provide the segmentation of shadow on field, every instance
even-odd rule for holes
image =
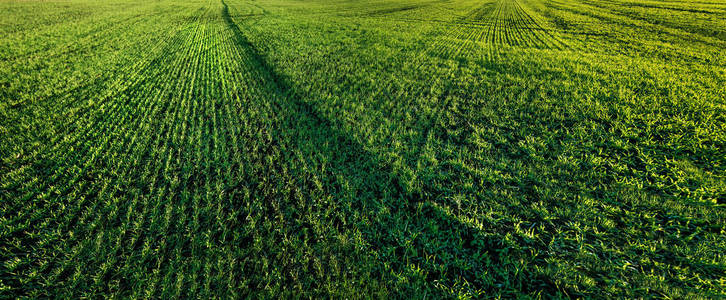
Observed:
[[[559,293],[550,278],[538,278],[520,261],[518,253],[497,236],[490,236],[456,218],[439,206],[424,199],[418,192],[413,191],[395,175],[391,167],[338,129],[313,106],[301,100],[288,80],[274,71],[263,56],[248,39],[231,17],[227,4],[223,2],[222,15],[243,57],[248,56],[250,67],[256,69],[269,90],[265,91],[280,121],[272,133],[273,143],[281,145],[284,161],[270,162],[271,173],[258,176],[277,177],[279,173],[289,172],[302,194],[302,203],[286,200],[283,225],[300,237],[306,243],[328,243],[307,235],[308,230],[316,231],[313,221],[323,223],[327,234],[353,235],[359,231],[367,250],[354,252],[356,265],[346,267],[356,273],[363,269],[368,278],[337,278],[333,280],[363,280],[363,288],[371,289],[370,283],[379,284],[402,295],[434,295],[462,289],[475,293],[479,292],[514,295],[518,292],[541,291],[551,294]],[[267,206],[274,206],[278,199],[257,195],[254,201],[265,201]],[[323,288],[322,278],[317,278],[312,287],[316,290]],[[296,280],[287,276],[282,286],[294,286]],[[527,282],[538,282],[545,286],[529,286]],[[305,214],[316,212],[318,217],[311,218]],[[443,196],[433,194],[431,199]],[[270,207],[268,211],[281,210]]]

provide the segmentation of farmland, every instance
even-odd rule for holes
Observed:
[[[564,297],[611,298],[726,298],[726,40],[726,2],[717,0],[364,0],[22,1],[0,0],[0,298],[235,298],[239,297],[428,298]]]

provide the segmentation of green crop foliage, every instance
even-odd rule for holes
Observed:
[[[726,2],[673,0],[201,0],[186,1],[88,0],[0,1],[0,298],[632,298],[713,299],[726,295]]]

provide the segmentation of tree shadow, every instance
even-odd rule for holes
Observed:
[[[288,173],[299,189],[298,202],[291,200],[270,199],[270,195],[251,197],[272,206],[277,201],[288,202],[282,210],[281,226],[291,226],[290,231],[299,234],[301,239],[311,243],[318,242],[307,233],[311,230],[329,234],[348,235],[360,234],[362,250],[354,250],[358,264],[349,268],[364,268],[368,277],[351,279],[380,281],[396,295],[454,295],[461,291],[475,295],[516,295],[520,293],[541,292],[552,295],[561,293],[550,278],[543,277],[530,269],[532,262],[501,237],[483,233],[473,225],[460,220],[445,208],[429,200],[444,197],[431,189],[424,198],[420,190],[412,188],[395,175],[391,166],[340,130],[311,104],[305,102],[288,79],[278,73],[248,39],[230,15],[228,5],[223,1],[223,19],[233,34],[239,50],[267,88],[264,92],[278,119],[271,134],[274,144],[281,149],[283,159],[268,164],[268,173],[259,173],[257,178],[278,176],[282,173]],[[503,235],[514,229],[507,226],[490,224]],[[321,222],[333,230],[317,228],[315,222]],[[311,218],[304,213],[315,213],[322,218]],[[271,206],[268,211],[280,210]]]

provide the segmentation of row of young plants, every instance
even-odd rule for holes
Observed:
[[[724,294],[724,178],[723,59],[718,36],[686,29],[701,26],[700,21],[676,26],[647,21],[607,2],[509,1],[388,1],[342,2],[261,0],[99,4],[77,0],[65,15],[52,11],[26,24],[53,23],[37,31],[13,29],[1,63],[14,72],[2,74],[1,132],[3,139],[0,184],[0,291],[7,296],[148,297],[322,296],[507,297],[717,297]],[[90,15],[74,20],[53,20],[80,11]],[[720,5],[703,4],[702,9],[719,13]]]

